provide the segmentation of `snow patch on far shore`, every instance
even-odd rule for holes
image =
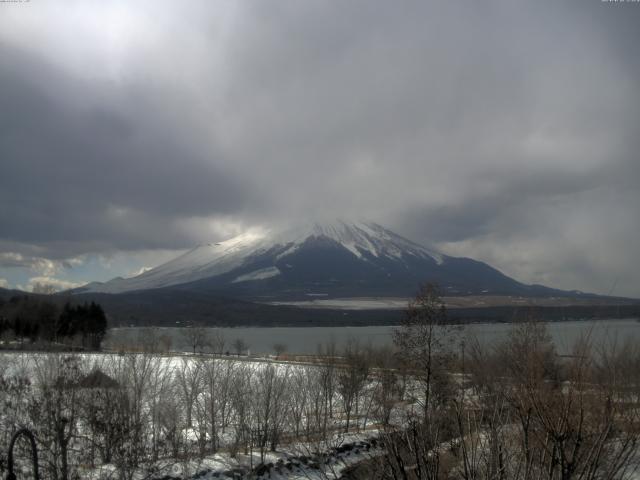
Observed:
[[[280,270],[276,267],[272,266],[258,270],[236,277],[231,283],[237,283],[247,281],[261,280],[270,278],[281,274]]]

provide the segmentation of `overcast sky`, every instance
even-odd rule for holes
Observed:
[[[0,285],[29,289],[41,282],[63,287],[125,275],[153,266],[200,242],[225,239],[250,227],[315,215],[369,218],[414,240],[435,246],[446,253],[479,259],[526,283],[640,297],[640,3],[611,3],[598,0],[500,1],[247,0],[165,1],[32,0],[27,3],[0,3]]]

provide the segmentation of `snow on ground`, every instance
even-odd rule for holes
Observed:
[[[276,267],[269,267],[258,270],[236,277],[231,283],[237,283],[247,281],[261,280],[270,278],[281,274],[280,270]]]
[[[300,442],[281,447],[275,452],[266,452],[262,463],[259,451],[254,449],[247,454],[239,453],[233,458],[225,452],[207,456],[201,459],[178,462],[159,462],[156,466],[158,473],[151,476],[151,480],[159,479],[170,480],[237,480],[250,478],[260,480],[332,480],[340,478],[345,469],[360,462],[380,456],[384,453],[380,443],[377,439],[378,430],[372,430],[361,433],[336,434],[333,439],[325,443],[325,450],[317,452],[318,445]],[[86,474],[88,478],[96,479],[107,478],[114,474],[114,467],[110,465],[103,465]]]
[[[282,442],[276,452],[267,452],[263,465],[259,470],[261,475],[250,477],[264,479],[338,479],[345,468],[363,460],[382,454],[379,443],[375,438],[379,433],[372,424],[373,419],[352,418],[351,427],[363,433],[333,433],[328,440],[311,444],[298,441],[292,443]],[[234,441],[232,424],[220,439],[220,452],[200,459],[176,460],[162,460],[154,465],[156,473],[151,479],[246,479],[252,468],[260,465],[260,454],[255,449],[247,455],[240,451],[233,459],[229,451]],[[256,372],[272,364],[280,374],[293,374],[298,368],[313,369],[317,366],[291,363],[277,362],[267,359],[239,361],[235,359],[217,358],[207,355],[154,355],[167,370],[177,372],[187,364],[204,358],[218,362],[232,362]],[[31,379],[33,386],[39,381],[37,371],[49,357],[50,353],[18,352],[0,353],[0,364],[4,367],[3,376],[15,375]],[[110,362],[138,354],[123,354],[86,353],[76,355],[83,359],[86,371],[99,368],[109,371]],[[115,466],[111,465],[102,465],[94,469],[84,471],[82,477],[94,480],[113,478]],[[193,450],[197,452],[198,428],[194,421],[194,428],[182,431],[185,439],[191,443]],[[330,420],[329,432],[342,432],[346,423],[339,413]],[[365,387],[364,392],[368,392],[373,386],[373,379],[371,384]]]
[[[269,302],[273,305],[285,305],[309,308],[318,308],[350,310],[391,309],[406,310],[409,299],[400,297],[375,297],[373,298],[340,298],[328,299],[316,298],[309,300],[301,301],[279,302]]]

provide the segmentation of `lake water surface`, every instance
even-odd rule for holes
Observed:
[[[345,345],[349,339],[356,339],[360,344],[377,346],[392,345],[392,333],[395,327],[389,326],[369,326],[365,327],[247,327],[211,329],[221,331],[226,340],[228,350],[232,351],[231,343],[240,337],[249,347],[251,353],[262,354],[273,353],[273,347],[276,343],[286,345],[288,353],[309,354],[316,353],[318,345],[334,341],[339,349]],[[583,336],[588,335],[595,343],[608,342],[640,341],[640,322],[635,319],[611,319],[609,320],[590,320],[548,323],[548,330],[553,339],[560,354],[569,354],[574,343]],[[188,351],[189,347],[183,328],[129,327],[111,329],[106,339],[109,346],[116,346],[119,342],[136,343],[154,336],[168,336],[171,340],[171,349],[177,351]],[[504,339],[512,328],[512,324],[491,323],[487,324],[472,324],[464,326],[459,334],[458,342],[463,338],[467,344],[474,338],[484,345],[489,345]]]

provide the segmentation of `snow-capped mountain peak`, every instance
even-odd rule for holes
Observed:
[[[441,264],[444,255],[412,242],[375,223],[362,221],[350,222],[343,220],[336,220],[331,222],[310,222],[290,229],[280,235],[280,242],[286,244],[288,239],[294,243],[293,248],[302,243],[311,237],[323,237],[332,240],[341,245],[355,255],[360,258],[368,254],[375,257],[386,256],[399,258],[403,253],[409,253],[420,256],[427,256]]]
[[[178,285],[226,274],[247,265],[253,259],[268,252],[275,252],[272,259],[273,263],[249,272],[242,271],[230,282],[235,283],[268,278],[278,275],[281,271],[274,265],[298,251],[306,244],[315,239],[323,239],[343,248],[360,260],[385,257],[399,259],[407,255],[431,260],[438,264],[442,264],[444,256],[434,251],[412,242],[375,223],[360,221],[354,222],[342,220],[335,220],[328,222],[304,222],[282,229],[253,229],[227,240],[201,244],[170,261],[132,278],[118,278],[105,283],[93,282],[85,287],[85,291],[117,293]]]
[[[471,259],[450,257],[411,241],[373,222],[335,220],[328,222],[304,222],[282,229],[255,229],[225,241],[201,244],[170,261],[134,277],[115,279],[105,283],[91,283],[79,291],[88,292],[119,293],[168,287],[206,291],[256,298],[296,298],[319,295],[340,296],[375,296],[412,295],[421,282],[436,282],[449,294],[526,292],[526,287],[485,264]]]

